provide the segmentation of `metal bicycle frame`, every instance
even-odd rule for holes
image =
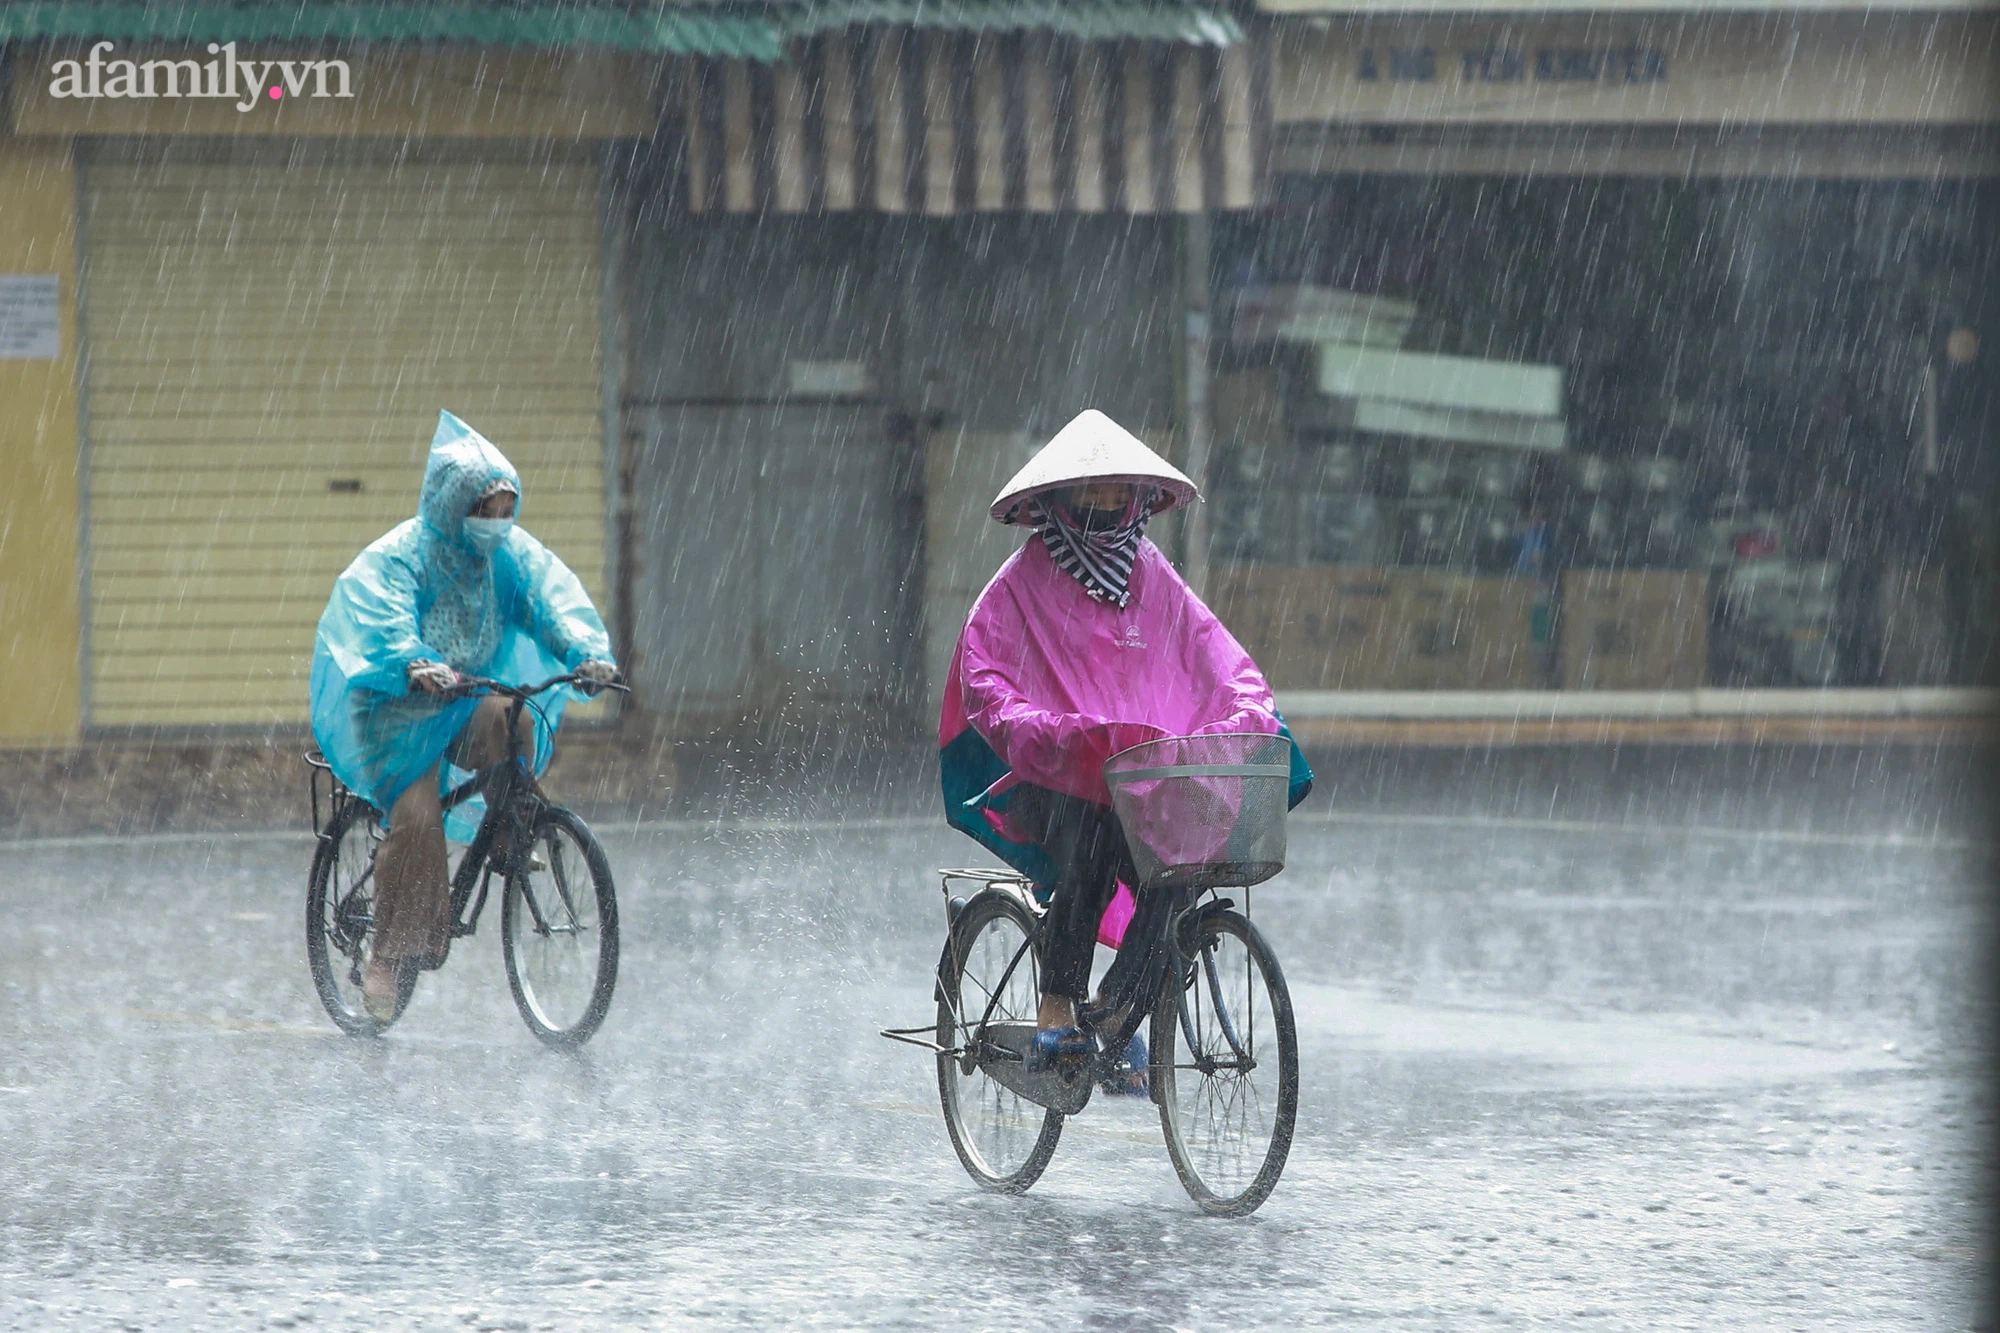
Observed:
[[[449,905],[451,939],[473,935],[488,898],[491,878],[497,872],[505,879],[519,873],[531,851],[527,840],[537,817],[547,804],[528,777],[527,758],[517,726],[529,700],[523,694],[512,697],[506,722],[510,756],[503,763],[486,768],[441,798],[441,808],[448,812],[475,796],[485,795],[487,808],[478,829],[452,876]],[[309,787],[315,836],[324,841],[326,830],[348,802],[360,800],[332,775],[330,765],[308,753]],[[534,893],[525,892],[522,897],[538,934],[552,933]],[[325,826],[320,821],[319,773],[330,775],[329,808]],[[489,854],[503,829],[509,833],[507,860],[502,864]],[[369,868],[347,892],[349,898],[372,878],[375,868],[372,853]],[[555,886],[574,915],[567,885],[558,880]]]
[[[1226,1064],[1201,1053],[1185,998],[1177,999],[1177,1015],[1187,1047],[1204,1076],[1227,1066],[1247,1073],[1257,1067],[1255,1057],[1245,1050],[1223,998],[1212,943],[1202,943],[1195,958],[1188,958],[1181,939],[1185,930],[1198,929],[1202,916],[1232,908],[1232,900],[1217,898],[1208,903],[1191,902],[1166,915],[1160,935],[1145,943],[1148,950],[1167,949],[1168,964],[1182,981],[1176,996],[1184,998],[1195,979],[1189,975],[1190,966],[1199,968],[1205,976],[1218,1024],[1235,1058]],[[1036,943],[1037,933],[1028,934],[993,987],[986,1006],[964,1045],[937,1051],[959,1061],[968,1075],[982,1060],[1019,1060],[1017,1054],[984,1038],[994,1010],[1017,968]],[[1121,1052],[1154,1011],[1158,995],[1133,994],[1126,1020],[1108,1041],[1102,1043],[1089,1075],[1094,1082],[1115,1073],[1115,1052]],[[1109,1016],[1120,1007],[1119,997],[1113,997],[1108,1008],[1096,1012],[1099,1017]],[[953,1021],[962,1032],[967,1026],[954,1006]],[[1135,969],[1142,977],[1148,969],[1143,966]]]
[[[442,798],[441,807],[446,813],[478,794],[486,798],[486,811],[466,852],[462,856],[451,880],[450,910],[452,939],[473,935],[485,905],[492,876],[498,871],[504,880],[518,875],[531,852],[528,841],[535,819],[547,805],[528,776],[527,757],[523,750],[517,724],[528,703],[525,696],[514,696],[507,716],[508,760],[483,770]],[[532,891],[522,895],[538,934],[548,934],[550,930]],[[509,834],[507,860],[499,864],[489,853],[503,829]],[[559,884],[559,890],[567,895],[567,887]]]
[[[1202,943],[1197,964],[1204,974],[1218,1025],[1234,1056],[1227,1064],[1201,1053],[1185,997],[1194,982],[1183,969],[1178,1016],[1184,1040],[1199,1072],[1206,1075],[1226,1067],[1248,1073],[1256,1068],[1257,1062],[1253,1054],[1245,1050],[1222,994],[1219,974],[1212,943]],[[1184,953],[1177,938],[1173,942],[1175,966],[1185,968]],[[1215,910],[1225,910],[1228,900],[1220,900]]]

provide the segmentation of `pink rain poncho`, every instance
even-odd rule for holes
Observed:
[[[941,773],[948,822],[989,847],[1047,891],[1055,884],[1056,866],[1006,820],[1009,791],[1023,781],[1103,804],[1111,803],[1102,770],[1108,757],[1135,744],[1168,736],[1230,732],[1287,735],[1268,684],[1255,662],[1196,596],[1150,540],[1141,540],[1125,609],[1090,597],[1080,583],[1058,567],[1042,540],[1031,539],[1005,563],[975,605],[959,640],[946,684],[940,725]],[[1289,803],[1295,806],[1309,790],[1312,774],[1294,745]],[[1122,892],[1111,913],[1130,915],[1130,897]],[[1107,939],[1122,930],[1122,921],[1107,920]]]

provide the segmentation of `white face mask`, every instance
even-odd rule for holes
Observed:
[[[468,518],[463,521],[464,539],[469,546],[483,556],[489,556],[504,543],[515,522],[513,518]]]

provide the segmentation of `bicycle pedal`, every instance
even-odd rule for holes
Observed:
[[[1023,1069],[1030,1073],[1050,1072],[1073,1073],[1087,1065],[1096,1058],[1097,1048],[1094,1038],[1079,1028],[1036,1032],[1031,1036],[1021,1058]]]

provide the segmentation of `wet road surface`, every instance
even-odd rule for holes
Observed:
[[[302,957],[303,839],[218,837],[13,846],[0,893],[9,927],[0,938],[0,1328],[590,1329],[608,1327],[1504,1328],[1965,1328],[1988,1255],[1974,1194],[1978,1152],[1992,1136],[1981,1068],[1986,852],[1950,838],[1618,829],[1520,818],[1295,818],[1291,869],[1251,901],[1288,970],[1300,1017],[1304,1085],[1298,1138],[1279,1190],[1253,1219],[1205,1219],[1178,1187],[1150,1105],[1098,1100],[1068,1128],[1050,1171],[1026,1198],[983,1195],[966,1179],[943,1135],[928,1057],[877,1038],[877,1027],[925,1023],[943,912],[930,867],[982,862],[972,843],[923,823],[676,825],[607,831],[624,913],[624,967],[608,1025],[580,1057],[544,1052],[514,1014],[499,960],[496,910],[381,1041],[341,1038],[319,1010]]]

